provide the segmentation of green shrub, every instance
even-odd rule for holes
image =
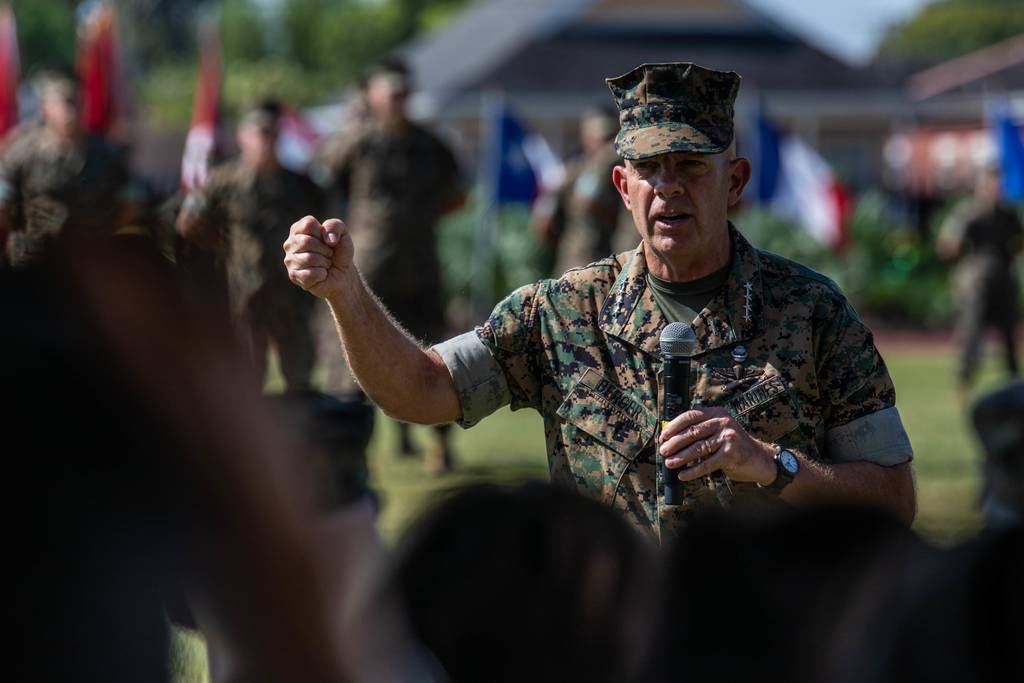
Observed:
[[[857,203],[849,224],[848,245],[838,253],[812,239],[794,223],[760,210],[750,210],[737,219],[737,224],[748,238],[757,246],[801,262],[835,280],[842,288],[861,315],[891,326],[934,327],[947,325],[951,317],[951,302],[948,282],[949,268],[936,257],[933,243],[922,241],[917,231],[891,216],[885,198],[877,193],[866,193]]]

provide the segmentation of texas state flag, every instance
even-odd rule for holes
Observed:
[[[852,198],[836,177],[832,169],[816,150],[797,136],[782,134],[772,122],[762,116],[758,120],[758,147],[755,185],[757,200],[776,214],[793,219],[813,238],[834,249],[841,247],[846,239],[846,225],[852,206]]]

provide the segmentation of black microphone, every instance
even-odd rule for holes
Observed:
[[[663,379],[662,428],[670,421],[690,408],[691,400],[691,388],[690,361],[696,348],[696,338],[691,324],[683,322],[673,322],[664,328],[660,337],[660,347],[663,359]],[[679,505],[682,501],[682,483],[677,477],[675,472],[665,467],[663,458],[659,454],[659,470],[662,476],[664,491],[664,504],[669,505]]]

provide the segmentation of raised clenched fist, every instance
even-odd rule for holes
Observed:
[[[313,216],[307,216],[291,225],[288,239],[283,244],[285,255],[284,260],[290,280],[307,291],[321,298],[329,298],[341,294],[347,278],[353,274],[353,243],[346,224],[339,219],[329,219],[321,223]]]

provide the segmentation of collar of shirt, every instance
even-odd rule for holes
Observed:
[[[763,308],[764,297],[760,261],[757,250],[729,223],[732,251],[732,266],[725,286],[708,304],[694,321],[694,330],[697,340],[697,355],[728,345],[751,339],[755,335]],[[647,281],[647,268],[641,244],[632,254],[619,255],[626,260],[626,266],[617,278],[599,316],[599,327],[607,334],[615,337],[653,356],[659,356],[660,332],[667,322],[658,305]]]

